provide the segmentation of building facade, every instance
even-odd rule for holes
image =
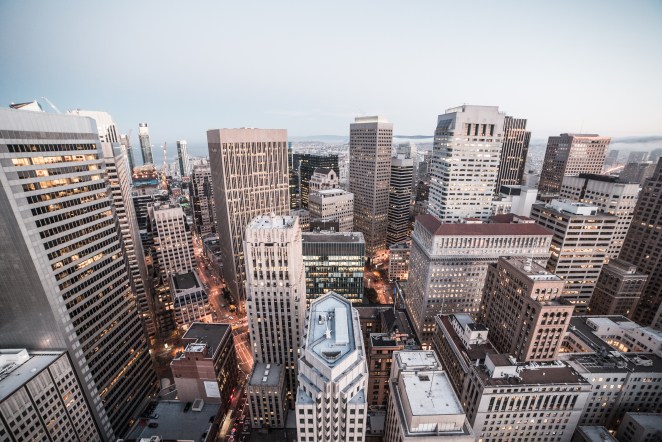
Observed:
[[[376,258],[383,256],[386,251],[387,221],[388,217],[389,189],[393,125],[380,116],[372,117],[357,117],[350,127],[350,140],[349,191],[354,194],[354,230],[363,233],[366,245],[366,253],[369,257]]]
[[[406,241],[394,244],[389,249],[389,265],[388,274],[389,280],[393,280],[404,281],[408,280],[409,274],[409,266],[412,244],[412,240]]]
[[[66,349],[71,356],[72,365],[78,377],[85,380],[82,387],[103,440],[111,440],[122,435],[155,390],[156,378],[148,352],[147,343],[131,284],[129,264],[124,251],[110,187],[106,180],[106,167],[96,125],[92,119],[75,116],[0,109],[0,204],[0,248],[3,252],[0,268],[3,287],[0,296],[4,308],[0,313],[0,345],[13,348]]]
[[[429,198],[428,213],[434,215],[444,222],[452,222],[467,218],[475,218],[486,220],[491,216],[492,200],[495,192],[502,147],[505,115],[495,106],[485,106],[463,105],[455,108],[447,109],[445,114],[439,115],[434,139],[432,165],[430,171],[431,180]]]
[[[610,260],[608,264],[604,265],[596,283],[594,291],[589,304],[588,313],[592,315],[622,315],[630,318],[634,313],[646,283],[648,276],[638,271],[636,266],[617,258]]]
[[[209,165],[193,166],[191,177],[191,191],[193,214],[193,222],[194,228],[198,236],[203,237],[216,234],[216,213],[212,182],[211,179],[211,170]]]
[[[212,318],[212,310],[209,301],[208,293],[203,287],[194,271],[175,273],[170,275],[170,290],[174,315],[178,326],[185,328],[195,322],[211,322]]]
[[[245,230],[250,221],[257,216],[273,213],[277,215],[286,215],[289,211],[289,195],[287,161],[287,131],[276,129],[216,129],[207,132],[216,213],[217,231],[220,241],[225,281],[228,288],[239,305],[246,299],[244,283],[246,279],[243,244]]]
[[[177,156],[179,168],[179,173],[181,177],[190,176],[191,172],[191,168],[190,161],[187,149],[187,140],[177,140]]]
[[[368,370],[365,351],[361,334],[359,315],[347,299],[330,291],[324,296],[313,301],[307,313],[305,337],[302,341],[302,352],[299,362],[298,388],[296,402],[296,421],[298,440],[321,442],[329,442],[341,440],[349,442],[357,442],[365,440],[367,425],[367,407],[366,394],[368,379]]]
[[[284,428],[286,424],[286,419],[288,404],[285,376],[285,371],[282,364],[256,363],[246,388],[248,399],[250,404],[251,424],[252,428]]]
[[[339,178],[336,170],[328,168],[316,167],[309,181],[309,186],[308,193],[310,194],[320,190],[335,189],[339,188]]]
[[[341,232],[353,232],[354,195],[344,190],[335,188],[337,189],[328,189],[312,191],[308,198],[308,209],[311,220],[326,222],[333,221],[337,221]]]
[[[549,136],[538,188],[541,195],[549,195],[553,197],[558,195],[565,176],[577,176],[582,173],[595,174],[601,174],[604,165],[606,153],[612,138],[602,137],[596,134],[577,134],[565,133],[558,136]]]
[[[527,120],[522,118],[516,118],[509,116],[505,116],[504,120],[503,141],[499,165],[499,170],[495,190],[497,193],[503,185],[518,186],[522,184],[524,172],[531,135],[531,131],[526,131],[526,126]]]
[[[500,256],[522,256],[531,257],[541,265],[546,264],[553,233],[535,224],[529,223],[518,224],[444,223],[432,215],[421,215],[416,220],[412,241],[407,295],[405,303],[417,336],[424,348],[429,348],[435,327],[434,316],[440,313],[478,313],[480,306],[488,265],[497,261]]]
[[[533,204],[531,218],[539,224],[554,232],[551,248],[551,256],[547,264],[548,270],[564,279],[565,285],[563,296],[575,306],[577,312],[583,312],[587,308],[600,272],[607,258],[607,253],[618,222],[618,217],[601,213],[597,207],[572,201],[553,200],[548,204]]]
[[[387,231],[387,246],[391,246],[399,242],[406,241],[410,236],[410,216],[412,189],[412,185],[414,166],[414,160],[405,158],[403,154],[391,159],[391,169],[389,191],[388,224]]]
[[[297,173],[300,203],[300,208],[308,209],[308,196],[310,192],[310,182],[314,175],[316,169],[320,169],[333,170],[336,177],[339,177],[340,173],[337,155],[322,155],[302,153],[300,154],[294,154],[293,158]]]
[[[191,234],[187,227],[186,222],[185,215],[181,207],[166,203],[160,204],[157,203],[152,206],[155,229],[154,241],[157,252],[158,267],[162,276],[166,282],[170,276],[176,273],[184,273],[193,271],[195,268],[195,254],[194,256]]]
[[[152,148],[149,135],[149,131],[147,123],[139,123],[139,143],[140,143],[143,165],[148,164],[153,164],[153,159]]]

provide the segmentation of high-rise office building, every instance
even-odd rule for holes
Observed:
[[[155,390],[156,380],[130,281],[129,268],[113,206],[111,191],[106,181],[106,168],[96,125],[92,119],[75,116],[1,109],[0,114],[0,182],[14,184],[2,186],[0,192],[0,249],[4,258],[0,261],[0,296],[4,308],[0,310],[0,346],[40,349],[67,349],[103,439],[112,440],[122,435]]]
[[[637,271],[637,267],[623,260],[616,258],[610,260],[608,264],[604,265],[597,280],[595,288],[589,304],[588,313],[592,315],[620,315],[629,317],[633,315],[649,276]]]
[[[309,195],[317,191],[331,189],[335,189],[339,188],[339,178],[336,171],[332,169],[317,167],[314,172],[309,181],[308,190]]]
[[[132,171],[134,167],[136,167],[133,151],[129,135],[127,134],[121,134],[120,137],[120,143],[126,151],[129,166],[129,170]]]
[[[419,179],[419,171],[418,150],[416,144],[412,142],[402,143],[398,145],[395,150],[395,156],[403,155],[407,159],[411,159],[413,163],[412,186],[412,193],[415,193],[416,189]]]
[[[359,314],[349,301],[337,294],[330,292],[313,301],[306,315],[306,330],[302,345],[302,352],[298,362],[298,387],[296,401],[296,416],[298,440],[306,437],[310,440],[318,442],[347,441],[365,441],[368,420],[366,394],[368,379],[368,370],[361,332]]]
[[[409,266],[412,240],[407,240],[393,245],[389,247],[389,265],[388,274],[389,280],[396,281],[404,281],[408,280],[409,272]]]
[[[290,211],[287,162],[287,131],[278,129],[216,129],[207,132],[216,213],[217,231],[220,241],[225,281],[231,293],[240,304],[245,298],[245,270],[243,240],[246,227],[254,217],[267,214],[286,215]]]
[[[560,198],[571,200],[595,206],[603,213],[617,216],[618,220],[615,227],[613,236],[607,252],[608,259],[617,258],[619,254],[631,223],[639,191],[639,185],[635,183],[626,183],[615,177],[601,175],[581,174],[577,176],[564,176],[560,192]]]
[[[4,442],[27,441],[102,441],[101,437],[94,422],[88,401],[83,394],[81,383],[65,351],[28,351],[24,349],[0,350],[0,440]]]
[[[624,416],[622,421],[618,428],[617,439],[620,442],[654,441],[662,436],[662,414],[658,413],[647,413],[627,412]]]
[[[177,152],[179,169],[179,173],[181,177],[190,176],[191,170],[190,160],[187,149],[187,140],[177,140]]]
[[[643,273],[650,276],[632,319],[642,325],[649,325],[653,323],[656,313],[662,304],[662,246],[662,220],[659,216],[662,212],[662,160],[659,160],[654,175],[646,181],[639,196],[630,228],[620,253],[619,258],[624,260],[636,266]]]
[[[394,244],[399,242],[406,241],[410,235],[410,224],[409,220],[410,216],[414,163],[412,159],[408,159],[403,155],[399,155],[391,159],[391,166],[389,190],[388,222],[387,233],[387,244],[389,247]]]
[[[641,186],[644,185],[646,180],[652,176],[656,168],[656,163],[649,161],[648,162],[638,163],[632,163],[626,164],[619,175],[619,177],[622,181],[630,183],[637,183]]]
[[[526,119],[505,116],[504,122],[503,141],[499,165],[499,170],[495,189],[495,193],[500,192],[501,186],[507,185],[514,186],[520,186],[522,183],[531,135],[531,131],[526,131]]]
[[[350,127],[350,140],[349,153],[350,157],[349,174],[349,189],[354,195],[354,230],[363,233],[366,243],[366,252],[368,256],[373,258],[386,252],[387,225],[393,125],[380,116],[371,117],[357,117]]]
[[[489,264],[479,317],[479,321],[490,330],[491,341],[500,352],[512,355],[520,362],[546,362],[555,360],[570,322],[574,307],[562,297],[564,283],[561,278],[546,271],[544,267],[534,262],[530,258],[514,257],[501,257],[496,264]]]
[[[139,140],[141,149],[143,164],[153,164],[153,159],[152,148],[149,135],[149,131],[147,123],[139,123]]]
[[[587,308],[601,269],[607,258],[607,252],[618,223],[618,217],[602,213],[594,206],[569,200],[553,200],[548,204],[533,204],[531,218],[539,224],[554,232],[551,248],[551,255],[546,267],[551,272],[563,278],[565,282],[563,296],[575,306],[577,312],[584,312]]]
[[[259,363],[281,364],[285,372],[286,389],[289,402],[293,406],[296,391],[296,367],[303,329],[304,312],[306,305],[305,276],[302,252],[302,236],[298,218],[286,216],[260,216],[253,219],[246,228],[244,245],[246,262],[246,305],[254,362]]]
[[[428,212],[438,217],[443,222],[457,221],[464,218],[476,218],[487,220],[491,214],[492,200],[495,192],[502,146],[505,115],[495,106],[462,105],[455,108],[447,109],[445,114],[439,115],[434,139]]]
[[[359,232],[335,232],[323,231],[306,233],[302,234],[302,246],[306,280],[306,298],[308,303],[330,291],[334,292],[348,299],[353,303],[361,303],[363,299],[364,285],[365,244],[363,235]]]
[[[538,188],[540,195],[549,195],[554,196],[558,195],[565,176],[577,176],[582,173],[595,174],[602,174],[606,154],[611,138],[607,137],[602,137],[596,134],[575,134],[565,133],[558,136],[549,136]]]
[[[193,167],[191,178],[191,190],[193,214],[193,222],[194,228],[198,236],[203,237],[211,234],[212,235],[216,233],[216,214],[215,205],[211,175],[211,168],[207,165],[203,165]]]
[[[294,161],[294,155],[292,147],[292,142],[288,142],[288,148],[287,152],[288,166],[289,191],[290,195],[290,209],[296,209],[300,207],[299,202],[300,204],[299,197],[298,170],[295,166]]]
[[[429,348],[434,329],[434,315],[441,313],[478,313],[488,265],[497,261],[500,256],[520,256],[531,257],[541,265],[545,265],[549,257],[549,249],[552,239],[552,232],[533,223],[444,223],[432,215],[421,215],[416,220],[412,241],[407,292],[405,303],[419,341],[424,348]]]
[[[334,188],[336,189],[328,189],[311,192],[309,196],[308,207],[311,220],[326,222],[333,221],[338,221],[338,231],[345,232],[353,232],[354,195],[342,189]]]
[[[457,396],[453,391],[448,375],[444,372],[440,363],[433,351],[398,351],[394,353],[389,383],[391,391],[385,425],[384,442],[441,442],[445,441],[460,442],[471,442],[476,440],[475,436]]]
[[[294,154],[294,165],[297,169],[298,183],[300,202],[301,208],[308,209],[308,196],[310,192],[310,181],[314,174],[316,169],[320,168],[334,171],[337,178],[340,174],[337,155],[296,154]]]
[[[173,274],[191,272],[195,267],[195,258],[191,235],[186,222],[185,215],[181,207],[166,203],[155,203],[152,208],[155,228],[154,241],[157,251],[158,268],[165,281]]]

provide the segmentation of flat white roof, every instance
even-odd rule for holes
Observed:
[[[411,372],[402,372],[402,381],[404,385],[407,398],[414,416],[429,415],[444,415],[463,414],[463,410],[453,390],[445,372],[438,370],[433,371]]]
[[[329,366],[335,365],[341,358],[355,349],[354,337],[352,328],[351,305],[348,301],[334,293],[320,298],[311,305],[310,321],[307,342],[308,348]]]

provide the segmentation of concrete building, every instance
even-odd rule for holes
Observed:
[[[520,362],[547,362],[555,360],[570,322],[574,306],[566,302],[562,295],[564,283],[561,278],[546,271],[544,267],[527,258],[501,257],[496,264],[489,264],[478,322],[486,326],[490,331],[491,342],[499,352],[514,356]]]
[[[592,386],[566,362],[540,363],[536,362],[520,363],[512,356],[498,352],[490,343],[488,332],[483,325],[474,323],[467,314],[454,315],[441,315],[437,317],[438,330],[435,339],[435,346],[445,371],[448,375],[464,409],[477,440],[490,441],[505,440],[569,442],[582,416]]]
[[[531,131],[526,131],[526,119],[505,116],[504,120],[503,141],[495,190],[498,192],[504,186],[520,186],[522,183],[531,135]]]
[[[34,440],[73,441],[101,441],[102,437],[97,429],[90,409],[90,405],[83,392],[81,383],[65,351],[28,351],[24,349],[0,349],[0,440],[9,442]]]
[[[303,321],[306,304],[306,286],[302,250],[301,230],[298,223],[298,218],[283,216],[260,216],[250,222],[246,229],[244,245],[246,264],[247,318],[253,355],[255,363],[276,364],[283,364],[288,401],[293,404],[296,391],[296,366],[303,330]]]
[[[653,442],[662,440],[662,415],[658,413],[644,413],[628,412],[625,415],[616,435],[619,442]]]
[[[158,265],[162,278],[167,282],[169,277],[176,273],[184,273],[193,271],[195,268],[195,254],[194,256],[191,234],[187,227],[184,213],[181,207],[171,204],[160,204],[156,203],[151,209],[153,210],[153,219],[156,230],[155,231],[154,241],[157,252]]]
[[[147,123],[139,123],[139,141],[142,155],[143,165],[149,164],[153,164],[153,159],[152,148],[149,135],[149,131]]]
[[[359,303],[363,302],[364,280],[365,245],[363,235],[359,232],[332,232],[324,231],[320,232],[303,233],[302,238],[302,250],[306,281],[306,298],[308,305],[313,300],[325,294],[329,291],[333,291],[354,303]]]
[[[404,281],[408,280],[409,272],[409,265],[412,243],[411,239],[403,242],[397,243],[389,247],[389,263],[388,274],[389,280],[393,280]]]
[[[231,404],[237,385],[240,373],[237,367],[237,359],[231,326],[227,324],[220,324],[192,323],[182,338],[185,350],[171,361],[170,365],[177,390],[178,399],[183,402],[193,402],[197,399],[202,399],[205,403],[220,404],[223,411],[227,411]]]
[[[656,162],[648,161],[647,162],[637,163],[629,163],[625,165],[619,176],[622,181],[630,183],[637,183],[641,186],[644,185],[646,180],[652,176],[655,171],[656,166]]]
[[[388,222],[387,233],[387,246],[391,246],[394,244],[408,240],[411,234],[410,225],[410,216],[412,189],[413,171],[414,164],[412,159],[408,159],[403,155],[399,155],[391,159],[391,169],[389,191]]]
[[[570,442],[619,442],[615,437],[611,435],[605,427],[601,426],[578,426]]]
[[[592,205],[598,208],[601,213],[617,216],[618,218],[612,239],[607,252],[608,259],[617,258],[621,249],[631,223],[640,187],[635,183],[626,183],[615,177],[601,175],[581,174],[579,176],[573,177],[568,176],[564,178],[560,191],[560,198]]]
[[[187,140],[177,140],[177,156],[179,168],[179,173],[181,177],[185,177],[190,176],[191,172],[191,168],[189,156],[187,150]]]
[[[367,423],[367,408],[366,393],[368,381],[368,370],[359,321],[359,315],[348,300],[337,294],[330,292],[312,302],[306,316],[306,331],[302,344],[302,351],[299,359],[298,386],[296,405],[296,421],[298,440],[304,437],[316,442],[328,442],[341,440],[358,442],[365,439]]]
[[[305,209],[296,209],[289,212],[290,217],[297,217],[299,221],[299,225],[302,232],[306,232],[310,231],[311,219],[310,212]]]
[[[155,389],[156,379],[148,352],[147,343],[131,284],[129,265],[123,246],[110,186],[106,181],[106,167],[95,120],[78,116],[0,109],[0,201],[0,271],[3,287],[0,293],[0,346],[15,348],[66,349],[78,378],[84,380],[82,387],[103,440],[110,440],[123,435]]]
[[[505,114],[495,106],[462,105],[455,108],[447,109],[445,114],[439,115],[434,140],[428,213],[434,215],[444,222],[452,222],[467,218],[488,219],[492,211],[492,201],[496,187],[503,140]]]
[[[308,208],[311,220],[327,222],[332,221],[337,221],[339,225],[339,231],[344,232],[353,232],[354,195],[344,190],[335,188],[337,189],[328,189],[312,191],[309,196],[308,201]]]
[[[175,319],[179,327],[186,327],[195,322],[211,322],[212,318],[211,313],[211,307],[209,303],[208,294],[203,287],[194,271],[188,271],[190,272],[174,273],[170,275],[170,286],[173,308]]]
[[[633,342],[630,338],[634,338],[646,345],[650,345],[645,336],[655,332],[644,328],[622,317],[587,317],[573,317],[564,345],[565,349],[559,355],[559,359],[568,364],[591,385],[591,393],[587,399],[579,425],[605,426],[609,431],[615,431],[623,419],[625,413],[630,411],[660,413],[662,409],[662,398],[657,392],[662,385],[662,359],[659,352],[653,353]],[[645,333],[641,340],[640,332]]]
[[[385,410],[388,403],[389,391],[389,380],[391,372],[391,366],[394,352],[403,350],[407,344],[406,338],[401,337],[396,334],[386,333],[371,333],[367,348],[367,362],[369,374],[368,388],[366,394],[368,405],[371,410],[381,409]]]
[[[339,188],[339,179],[338,175],[334,169],[332,169],[321,167],[316,167],[309,181],[309,195],[315,192],[322,190],[335,189]]]
[[[248,399],[250,405],[251,423],[252,428],[284,428],[286,424],[286,418],[288,403],[285,379],[285,371],[282,364],[274,364],[256,363],[246,388]]]
[[[577,176],[582,173],[595,174],[601,174],[604,165],[606,154],[611,138],[607,137],[602,137],[596,134],[577,134],[565,133],[558,136],[549,137],[538,188],[540,195],[551,195],[550,199],[558,196],[564,177],[569,176]]]
[[[461,405],[453,390],[447,375],[442,369],[440,362],[432,351],[396,351],[393,356],[393,363],[389,382],[392,393],[389,399],[384,438],[384,442],[413,442],[417,441],[432,442],[450,441],[455,442],[468,442],[476,440],[475,436]]]
[[[660,208],[662,204],[662,161],[658,161],[657,167],[653,176],[644,185],[638,199],[631,225],[619,256],[622,259],[636,266],[643,273],[648,274],[649,278],[641,298],[632,317],[634,321],[642,325],[649,325],[654,324],[655,328],[661,329],[659,309],[662,304],[662,254],[660,250],[662,246],[662,219],[660,219]]]
[[[300,208],[308,209],[308,197],[310,193],[310,182],[314,175],[316,169],[324,169],[334,171],[335,179],[339,179],[340,171],[338,161],[338,155],[320,155],[303,153],[301,154],[294,154],[294,167],[297,169],[299,194],[301,204]],[[333,180],[333,177],[328,177]]]
[[[530,216],[532,205],[537,201],[538,189],[521,186],[502,186],[499,191],[492,204],[493,215],[507,214],[512,213],[516,215],[526,217]]]
[[[618,315],[629,316],[633,315],[649,276],[637,271],[637,267],[623,260],[617,258],[611,260],[608,264],[604,265],[599,276],[588,307],[588,313],[592,315]]]
[[[444,223],[432,215],[421,215],[416,220],[412,241],[407,295],[405,302],[417,336],[424,348],[429,348],[434,330],[434,315],[441,313],[466,312],[476,314],[479,310],[488,265],[497,261],[500,256],[521,256],[532,257],[538,264],[545,265],[549,256],[549,249],[552,239],[552,232],[533,223]]]
[[[246,298],[244,284],[246,279],[243,244],[245,230],[250,221],[257,216],[273,213],[277,215],[286,215],[290,211],[287,163],[287,131],[278,129],[216,129],[207,132],[216,213],[217,231],[221,243],[224,277],[228,288],[240,306]]]
[[[389,187],[393,125],[382,117],[355,117],[355,122],[350,125],[350,141],[349,154],[351,159],[349,167],[349,191],[354,194],[354,230],[364,234],[366,245],[366,253],[368,257],[381,259],[386,252],[386,243],[389,197]]]
[[[565,282],[563,295],[570,303],[575,304],[575,312],[584,312],[587,308],[600,272],[607,258],[607,253],[619,220],[617,216],[601,213],[596,206],[565,200],[553,200],[548,204],[533,204],[531,217],[540,225],[554,232],[551,248],[551,256],[547,264],[547,270],[563,278]]]
[[[207,165],[202,166],[195,166],[192,171],[191,178],[191,200],[193,211],[193,222],[194,228],[198,236],[203,237],[216,234],[216,213],[212,182],[211,179],[211,168]]]

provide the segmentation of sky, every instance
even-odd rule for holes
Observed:
[[[526,118],[534,139],[564,132],[586,132],[617,137],[662,135],[662,1],[438,1],[202,1],[69,1],[4,0],[0,2],[0,105],[48,97],[61,110],[77,108],[110,112],[123,133],[133,128],[132,142],[137,145],[138,122],[148,122],[153,145],[187,138],[190,145],[205,144],[207,129],[227,127],[287,128],[290,136],[347,135],[354,116],[381,114],[392,121],[395,134],[432,135],[438,113],[460,104],[498,105],[506,114]]]

